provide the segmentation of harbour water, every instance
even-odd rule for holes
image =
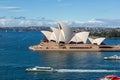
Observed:
[[[43,37],[43,35],[38,31],[17,32],[11,32],[7,31],[9,32],[0,32],[0,80],[98,80],[98,79],[107,75],[115,75],[120,76],[120,60],[104,60],[103,58],[106,56],[111,56],[116,54],[116,55],[120,56],[120,52],[43,52],[45,53],[39,52],[31,51],[27,48],[32,45],[36,45],[40,43]],[[42,73],[38,72],[25,72],[25,69],[30,67],[34,67],[35,66],[49,66],[54,68],[57,69],[57,72],[53,72],[45,73],[47,72]],[[120,38],[116,39],[107,39],[106,38],[105,43],[112,45],[120,44]]]

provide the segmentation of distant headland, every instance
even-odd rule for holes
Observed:
[[[93,36],[94,38],[94,36],[101,37],[109,37],[107,38],[116,37],[120,37],[120,28],[115,28],[101,27],[89,27],[85,26],[81,27],[82,26],[77,26],[75,27],[71,27],[73,32],[90,31],[88,32],[90,32],[89,36]],[[20,31],[18,32],[27,31],[40,31],[44,30],[51,31],[50,27],[48,26],[36,26],[22,27],[17,26],[15,27],[0,27],[0,31],[5,31],[3,32],[10,31]]]

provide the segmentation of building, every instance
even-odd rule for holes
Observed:
[[[48,51],[120,51],[120,47],[110,46],[103,43],[103,42],[105,39],[104,37],[93,39],[94,38],[89,38],[89,32],[84,32],[86,31],[76,33],[71,30],[73,29],[69,27],[65,24],[61,22],[58,23],[58,28],[52,27],[51,26],[51,31],[41,31],[44,35],[45,37],[43,42],[42,42],[38,45],[34,46],[30,46],[29,49],[33,50]]]

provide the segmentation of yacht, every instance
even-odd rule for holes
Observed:
[[[114,55],[109,57],[104,57],[105,60],[120,60],[120,56]]]
[[[120,77],[118,77],[114,75],[109,75],[107,76],[103,77],[105,78],[101,78],[98,80],[120,80]]]
[[[51,72],[55,70],[51,67],[42,67],[36,66],[32,68],[27,68],[26,71],[33,72]]]

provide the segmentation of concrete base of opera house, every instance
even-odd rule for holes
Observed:
[[[35,51],[72,51],[76,52],[74,51],[85,52],[106,52],[104,51],[109,52],[109,51],[118,52],[116,51],[120,52],[120,45],[116,46],[103,45],[99,45],[98,47],[98,45],[90,44],[67,44],[61,45],[54,42],[42,42],[42,43],[38,45],[30,46],[29,49]]]

